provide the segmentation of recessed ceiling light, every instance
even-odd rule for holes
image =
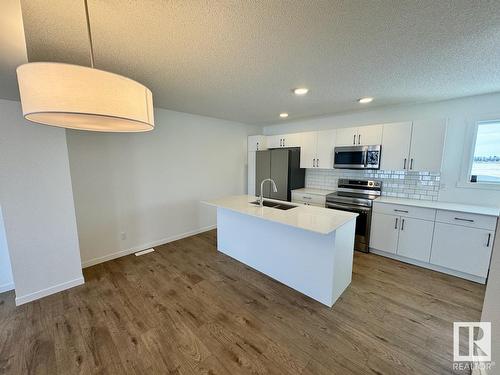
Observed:
[[[309,90],[308,88],[297,88],[293,89],[294,94],[297,95],[301,96],[307,94]]]
[[[280,113],[279,117],[280,116],[282,118],[287,118],[288,117],[288,113]]]
[[[358,99],[358,102],[362,104],[366,104],[371,102],[375,99],[372,97],[366,97]]]

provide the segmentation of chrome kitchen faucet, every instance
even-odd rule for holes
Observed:
[[[276,194],[277,192],[278,191],[275,183],[273,179],[268,178],[261,181],[260,194],[259,201],[260,207],[263,207],[263,186],[266,181],[270,181],[272,183],[273,189],[273,190]]]

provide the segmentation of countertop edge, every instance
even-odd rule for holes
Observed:
[[[373,202],[379,204],[394,204],[441,210],[447,211],[458,212],[488,216],[499,217],[500,215],[500,208],[484,206],[477,206],[463,203],[432,201],[426,201],[412,200],[401,198],[379,198]]]
[[[327,195],[335,192],[336,190],[323,189],[315,188],[300,188],[292,190],[293,191],[291,192],[308,194],[322,196],[326,197]]]
[[[302,230],[321,235],[328,235],[332,233],[352,220],[356,220],[357,216],[360,216],[356,213],[348,212],[341,211],[345,214],[352,216],[338,222],[333,229],[327,231],[305,227],[296,225],[271,217],[262,216],[243,211],[235,207],[228,206],[223,204],[217,204],[216,200],[214,201],[201,201],[201,203],[214,207],[229,210],[233,212],[263,220],[283,225],[300,230]],[[274,201],[288,204],[293,205],[302,210],[305,207],[303,205],[297,204],[290,202],[285,202],[269,199],[270,201]],[[272,210],[272,208],[264,207],[266,209]],[[326,208],[325,208],[327,210],[331,210]]]

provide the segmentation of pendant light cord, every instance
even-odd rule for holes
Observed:
[[[84,0],[87,27],[88,35],[90,47],[90,58],[91,68],[94,68],[94,54],[92,37],[91,30],[89,15],[88,5],[87,0]]]

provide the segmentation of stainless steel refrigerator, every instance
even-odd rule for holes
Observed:
[[[263,197],[287,201],[291,201],[291,190],[305,187],[305,169],[300,168],[300,147],[293,147],[291,148],[284,148],[265,150],[256,152],[256,177],[255,182],[256,186],[255,190],[256,196],[260,196],[260,186],[263,179],[270,178],[275,181],[277,188],[277,193],[272,191],[270,183],[266,182],[263,189]]]

